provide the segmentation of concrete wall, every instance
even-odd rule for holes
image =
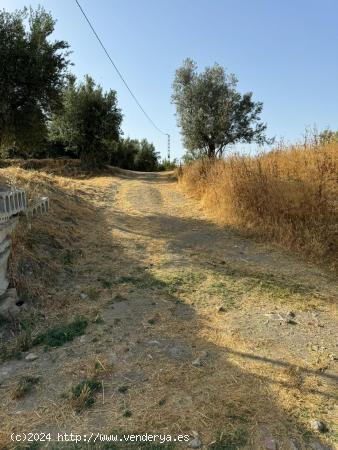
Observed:
[[[25,191],[21,189],[12,189],[6,186],[0,186],[0,317],[8,319],[12,318],[18,315],[21,311],[15,288],[8,289],[9,281],[7,276],[8,260],[10,254],[11,242],[11,234],[18,222],[19,218],[18,214],[23,212],[29,217],[33,217],[37,214],[47,213],[49,206],[49,201],[47,197],[43,197],[35,201],[28,207]]]

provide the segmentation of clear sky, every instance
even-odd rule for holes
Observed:
[[[111,0],[79,0],[117,65],[143,106],[160,128],[172,135],[172,155],[180,157],[184,152],[176,122],[174,106],[170,102],[172,82],[175,70],[187,56],[193,58],[201,69],[216,62],[238,76],[240,92],[253,91],[255,100],[264,102],[263,120],[268,123],[268,135],[292,141],[301,138],[306,126],[317,125],[318,130],[327,127],[338,130],[338,0]],[[119,103],[124,115],[123,128],[125,135],[137,138],[145,137],[154,143],[164,157],[166,150],[166,137],[158,133],[143,115],[111,66],[73,0],[0,0],[1,7],[8,10],[41,4],[57,19],[55,37],[68,41],[73,52],[71,58],[74,64],[72,71],[81,79],[87,72],[106,89],[111,88],[117,90]]]

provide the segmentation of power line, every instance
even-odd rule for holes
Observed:
[[[100,44],[106,55],[116,71],[122,81],[137,104],[141,110],[150,122],[154,127],[156,129],[161,133],[168,137],[168,154],[170,160],[170,135],[161,130],[155,123],[147,113],[142,106],[128,85],[121,73],[112,59],[110,55],[89,19],[83,9],[78,0],[75,1],[90,27],[93,33]]]

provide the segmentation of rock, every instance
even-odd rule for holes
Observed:
[[[88,298],[88,295],[82,292],[80,293],[80,297],[83,301],[84,300]]]
[[[192,363],[192,365],[196,367],[200,367],[203,366],[203,363],[200,357],[196,358]]]
[[[188,442],[188,447],[190,448],[197,449],[202,447],[202,441],[198,438],[200,437],[196,436]]]
[[[323,433],[329,430],[328,429],[326,425],[326,424],[321,421],[316,420],[312,420],[310,421],[310,425],[312,429],[312,430],[318,432]]]
[[[265,448],[268,450],[278,450],[278,444],[276,440],[272,438],[266,438],[265,441]]]
[[[192,362],[192,365],[196,367],[200,367],[204,365],[206,361],[207,357],[208,359],[209,353],[206,351],[202,351],[198,357]]]
[[[26,355],[25,360],[28,361],[33,361],[37,359],[38,359],[38,355],[34,353],[30,353]]]

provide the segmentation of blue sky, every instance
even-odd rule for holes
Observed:
[[[239,77],[238,87],[241,92],[252,91],[255,99],[264,102],[263,120],[268,124],[268,136],[284,137],[288,141],[294,141],[302,137],[305,127],[316,125],[318,129],[328,127],[338,130],[338,0],[120,0],[79,0],[126,80],[148,113],[160,128],[171,134],[173,156],[181,157],[184,152],[176,122],[174,106],[170,102],[172,82],[175,70],[188,55],[196,61],[200,69],[217,62]],[[126,136],[141,138],[145,137],[154,143],[164,157],[166,150],[166,137],[158,133],[143,115],[111,66],[73,0],[0,0],[1,7],[8,10],[41,4],[57,19],[55,37],[68,41],[73,52],[71,58],[74,64],[72,71],[81,79],[87,72],[106,89],[111,88],[117,90],[119,103],[124,113],[123,130]]]

